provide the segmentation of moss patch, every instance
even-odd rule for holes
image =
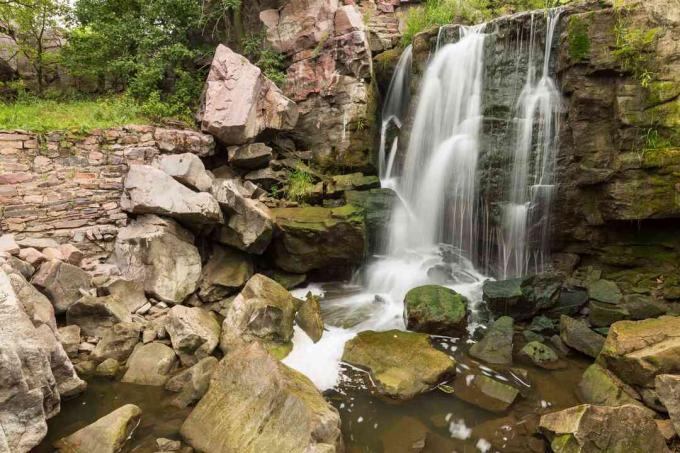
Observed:
[[[588,23],[579,16],[572,16],[569,21],[568,30],[569,56],[575,62],[579,62],[585,59],[589,56],[591,43],[588,34]]]

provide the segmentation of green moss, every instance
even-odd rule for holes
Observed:
[[[576,62],[580,62],[588,57],[590,50],[590,40],[588,34],[588,23],[579,16],[572,16],[569,21],[568,28],[568,32],[569,54],[571,59]]]
[[[631,71],[642,87],[648,88],[656,77],[654,55],[653,51],[658,37],[662,30],[659,28],[653,28],[647,29],[634,27],[628,15],[626,10],[619,10],[617,21],[615,27],[616,43],[616,47],[613,53],[625,71]]]

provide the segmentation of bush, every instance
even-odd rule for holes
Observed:
[[[306,171],[298,169],[290,172],[288,177],[286,193],[288,199],[299,202],[306,201],[312,193],[314,188],[314,179],[312,175]]]
[[[274,82],[277,86],[282,87],[285,82],[285,71],[286,63],[284,55],[272,49],[265,44],[265,37],[261,34],[251,34],[246,37],[241,44],[242,45],[243,53],[252,63],[260,68],[265,76]]]

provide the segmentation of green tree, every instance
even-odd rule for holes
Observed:
[[[69,9],[68,2],[61,0],[9,0],[0,2],[0,31],[9,37],[12,43],[7,49],[3,49],[10,60],[24,58],[35,73],[37,89],[40,95],[48,82],[47,76],[56,66],[58,62],[58,51],[49,47],[56,40],[60,39],[61,29],[60,27]]]

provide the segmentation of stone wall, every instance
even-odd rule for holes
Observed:
[[[211,136],[192,131],[161,128],[150,126],[127,126],[105,130],[99,130],[86,134],[62,133],[37,134],[13,131],[0,131],[0,233],[12,233],[17,238],[52,238],[61,243],[72,242],[89,255],[109,251],[118,227],[126,225],[128,217],[121,209],[122,180],[130,163],[148,163],[158,154],[190,152],[202,156],[214,154],[215,144]]]

